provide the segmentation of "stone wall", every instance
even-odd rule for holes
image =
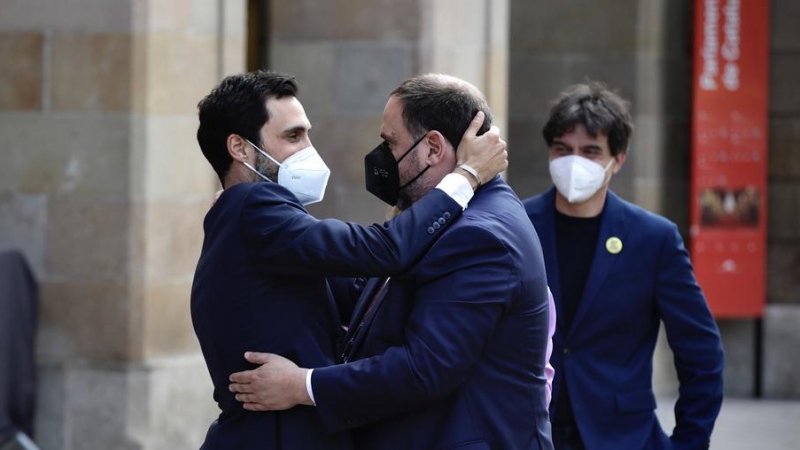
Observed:
[[[0,245],[23,248],[42,285],[42,307],[38,348],[40,379],[37,441],[46,449],[197,448],[216,410],[211,399],[211,386],[191,328],[188,311],[189,289],[202,238],[201,222],[218,182],[195,144],[196,102],[226,74],[245,69],[246,2],[225,0],[70,0],[59,2],[15,0],[0,5],[0,52],[15,56],[0,60],[0,148],[7,161],[0,168]],[[368,222],[382,220],[386,208],[363,189],[363,155],[377,144],[383,106],[389,92],[409,75],[436,70],[465,78],[484,90],[502,126],[505,108],[507,0],[394,1],[338,0],[329,2],[282,0],[270,2],[267,27],[270,68],[296,74],[301,84],[301,98],[315,127],[312,137],[335,173],[325,200],[314,212]]]
[[[763,363],[763,392],[765,396],[779,398],[800,398],[800,358],[797,351],[800,346],[800,256],[800,84],[800,31],[796,19],[800,13],[800,3],[792,0],[771,0],[771,21],[772,33],[770,59],[769,146],[769,208],[767,279],[768,301],[767,312],[764,318]]]
[[[202,237],[201,222],[218,182],[195,144],[196,102],[226,74],[244,70],[245,3],[241,0],[9,0],[0,2],[0,54],[13,56],[0,59],[0,155],[0,246],[22,248],[43,287],[37,354],[40,369],[37,439],[44,449],[154,449],[197,448],[217,409],[211,398],[211,385],[188,320],[189,288]],[[486,93],[497,122],[507,130],[511,163],[507,178],[522,198],[550,186],[544,145],[540,133],[548,101],[567,85],[590,78],[606,81],[632,100],[637,130],[628,162],[613,186],[621,195],[686,226],[691,17],[689,2],[627,0],[575,5],[553,0],[329,0],[275,0],[269,3],[270,68],[298,75],[302,100],[314,125],[312,139],[334,171],[325,201],[311,208],[315,214],[365,222],[382,220],[385,207],[363,189],[363,155],[377,144],[383,106],[389,91],[408,76],[434,70],[469,79]],[[800,397],[797,389],[800,292],[800,100],[800,33],[793,20],[800,12],[796,0],[772,0],[768,305],[764,324],[763,393],[773,397]],[[729,394],[751,395],[756,330],[752,320],[720,323],[727,352],[726,389]],[[662,344],[658,353],[656,381],[660,394],[675,392],[669,353]]]
[[[41,283],[41,313],[37,355],[40,373],[36,439],[44,449],[165,449],[198,447],[215,412],[209,379],[193,335],[188,312],[189,290],[202,239],[201,222],[217,183],[195,142],[197,101],[226,73],[243,70],[244,5],[242,1],[184,0],[73,0],[57,2],[19,0],[2,2],[0,16],[0,98],[0,151],[6,160],[0,167],[0,245],[22,248]]]
[[[676,204],[675,198],[686,198],[687,186],[688,128],[691,24],[689,6],[685,2],[651,1],[586,2],[577,7],[573,3],[548,0],[511,1],[510,51],[509,151],[510,155],[509,181],[523,199],[552,186],[547,167],[547,150],[540,132],[548,114],[550,100],[571,84],[592,80],[605,82],[631,101],[636,129],[626,165],[612,183],[612,188],[623,197],[666,215],[678,223],[686,223],[687,211]]]

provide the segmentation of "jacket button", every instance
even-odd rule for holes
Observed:
[[[571,350],[568,348],[564,348],[563,350],[563,354],[565,355],[569,355],[571,354]]]
[[[441,228],[441,224],[437,223],[439,222],[434,222],[432,225],[432,226],[434,229],[438,229]]]
[[[428,227],[427,232],[427,233],[431,235],[434,234],[435,230],[433,227]]]
[[[446,222],[447,221],[443,218],[439,218],[437,222],[441,225],[444,225]]]
[[[452,215],[448,212],[444,212],[442,216],[445,219],[449,219],[451,216]]]

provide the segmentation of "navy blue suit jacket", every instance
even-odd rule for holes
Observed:
[[[707,448],[714,423],[721,406],[723,389],[723,354],[718,329],[694,276],[690,260],[676,226],[666,219],[625,201],[609,191],[604,208],[592,267],[572,324],[567,332],[559,320],[554,338],[554,350],[551,360],[555,373],[552,407],[556,405],[563,382],[567,383],[576,421],[586,449],[698,449]],[[670,439],[663,433],[655,414],[656,402],[652,388],[653,354],[661,321],[663,321],[680,383],[680,396],[675,406],[676,426]],[[560,279],[556,249],[555,210],[555,188],[524,201],[527,212],[542,241],[549,283],[559,312],[560,306]],[[607,250],[606,242],[613,236],[622,241],[621,252],[614,254]]]
[[[364,314],[382,280],[370,280],[358,304],[350,330],[356,329],[362,317],[366,320],[349,353],[350,363],[314,370],[311,379],[318,410],[327,429],[338,431],[357,427],[353,434],[357,449],[552,449],[546,403],[544,370],[548,325],[548,298],[541,246],[516,194],[498,177],[477,191],[461,219],[454,223],[410,271],[392,279],[368,314]]]
[[[462,213],[460,206],[442,191],[435,190],[408,211],[382,226],[365,227],[333,220],[317,220],[308,214],[291,192],[277,184],[263,182],[236,185],[226,190],[208,213],[204,221],[205,237],[192,288],[191,303],[192,321],[214,385],[214,397],[221,410],[220,418],[210,427],[203,449],[347,449],[351,445],[349,434],[326,435],[313,408],[301,406],[285,412],[247,412],[228,390],[229,374],[255,368],[242,357],[246,350],[278,353],[306,367],[334,364],[341,327],[325,275],[357,276],[389,276],[407,270],[431,245],[442,229]]]

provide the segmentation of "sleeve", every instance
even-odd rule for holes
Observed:
[[[721,407],[723,392],[723,375],[724,357],[718,328],[694,275],[688,253],[675,225],[670,223],[671,229],[664,242],[659,263],[659,273],[657,281],[657,301],[669,344],[674,354],[674,360],[679,382],[679,397],[675,406],[676,424],[671,439],[676,449],[693,449],[708,448],[713,426]]]
[[[519,289],[519,278],[507,250],[490,232],[472,227],[464,227],[455,232],[448,233],[426,259],[424,273],[431,276],[414,292],[414,307],[406,324],[404,345],[388,348],[383,354],[341,365],[315,369],[312,380],[318,411],[327,430],[335,432],[373,422],[394,414],[411,410],[446,396],[459,386],[479,361],[483,352],[514,292]],[[430,258],[434,250],[438,256]]]
[[[464,176],[457,174],[451,173],[446,175],[439,183],[436,188],[441,190],[456,201],[464,210],[468,205],[469,201],[473,198],[474,192],[468,180]]]
[[[267,266],[272,273],[337,276],[393,276],[407,271],[429,248],[447,226],[461,214],[462,209],[458,203],[441,190],[435,189],[403,213],[381,225],[364,226],[332,219],[317,220],[300,205],[277,193],[272,185],[257,183],[245,200],[241,212],[242,231],[250,255],[257,264]]]
[[[306,373],[305,381],[305,385],[307,393],[313,405],[315,406],[316,404],[313,391],[311,382],[313,371],[315,369],[308,369]]]

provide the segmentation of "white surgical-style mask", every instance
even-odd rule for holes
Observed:
[[[569,203],[581,203],[593,196],[605,183],[606,172],[613,165],[614,159],[605,167],[587,158],[576,155],[567,155],[550,160],[549,168],[552,180],[558,191],[566,198]]]
[[[278,183],[292,192],[300,201],[303,206],[322,201],[330,174],[330,170],[313,146],[309,146],[293,154],[280,163],[253,143],[247,140],[250,145],[263,155],[279,166],[278,177]],[[264,179],[271,182],[273,181],[245,161],[244,165]]]

